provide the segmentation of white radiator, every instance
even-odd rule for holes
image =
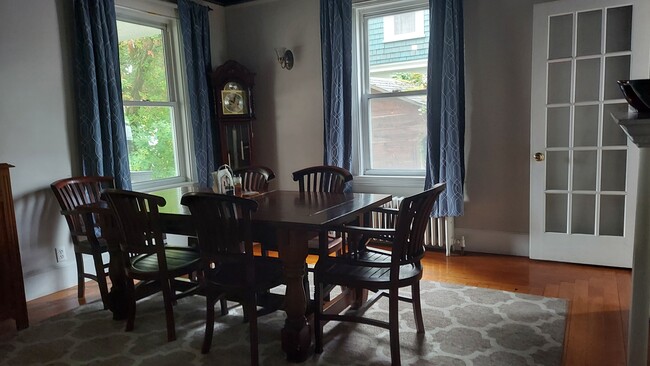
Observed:
[[[463,251],[465,246],[464,237],[456,240],[454,230],[454,217],[441,217],[439,218],[431,217],[425,233],[425,246],[432,247],[444,247],[448,257],[451,253],[452,247],[457,244],[459,250]],[[394,217],[373,211],[372,216],[372,226],[378,228],[394,228]],[[383,207],[394,208],[398,208],[404,197],[394,196],[391,202],[384,204]]]

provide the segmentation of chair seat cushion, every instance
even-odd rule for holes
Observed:
[[[216,270],[211,270],[207,277],[208,282],[212,285],[221,288],[222,291],[236,291],[240,289],[248,292],[251,288],[260,291],[266,290],[277,286],[283,283],[282,261],[277,258],[269,257],[254,257],[255,273],[254,283],[251,285],[247,283],[246,274],[246,267],[240,264],[226,263],[218,265]]]
[[[391,255],[390,251],[372,248],[367,248],[369,249],[359,252],[356,257],[352,257],[352,253],[347,256],[358,262],[366,262],[372,264],[382,263],[383,264],[387,264],[391,262]]]
[[[172,276],[185,274],[198,267],[200,260],[199,252],[190,248],[172,247],[165,247],[165,253],[168,271]],[[130,259],[132,268],[131,272],[136,275],[145,275],[151,273],[155,273],[159,271],[157,256],[154,252],[154,254],[141,254]]]
[[[316,266],[318,281],[331,284],[336,284],[353,287],[358,287],[387,288],[390,282],[390,276],[391,272],[390,267],[374,265],[371,261],[356,261],[347,257],[329,257],[324,261]],[[414,280],[419,280],[422,276],[422,268],[419,262],[414,264],[406,264],[399,267],[399,281],[401,286]],[[388,263],[390,262],[390,258],[388,258]],[[363,258],[368,259],[365,255]]]

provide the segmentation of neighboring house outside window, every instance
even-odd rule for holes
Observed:
[[[118,8],[117,13],[117,24],[121,78],[131,180],[135,189],[149,190],[166,186],[176,185],[189,180],[190,170],[188,160],[188,125],[183,100],[184,81],[180,65],[180,42],[177,19]]]
[[[355,113],[359,148],[358,175],[424,176],[426,149],[426,78],[429,32],[429,14],[427,1],[395,1],[379,6],[372,4],[355,6],[356,53],[358,69],[353,70],[353,80],[360,81],[355,93],[360,109]]]

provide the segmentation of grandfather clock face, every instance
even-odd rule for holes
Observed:
[[[224,116],[229,115],[246,115],[249,111],[249,99],[246,91],[241,84],[233,81],[226,83],[221,91],[221,97],[222,113]]]

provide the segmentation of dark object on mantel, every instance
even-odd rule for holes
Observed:
[[[640,113],[650,112],[650,79],[638,79],[636,80],[619,80],[618,83],[628,103]]]
[[[650,112],[638,113],[633,113],[629,112],[626,114],[616,114],[612,113],[611,115],[614,120],[626,134],[631,141],[639,147],[650,147]]]

